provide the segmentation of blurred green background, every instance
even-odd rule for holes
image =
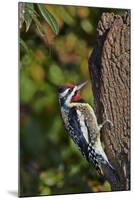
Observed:
[[[78,193],[91,192],[110,191],[110,184],[105,180],[97,175],[94,169],[82,156],[78,149],[73,143],[64,129],[60,114],[60,110],[58,102],[57,86],[62,85],[68,82],[74,83],[78,83],[86,80],[90,80],[88,69],[88,59],[95,43],[97,23],[100,17],[103,12],[112,12],[121,14],[125,11],[116,9],[92,8],[75,6],[43,5],[47,12],[49,18],[44,18],[37,4],[31,4],[25,3],[24,7],[25,11],[24,17],[20,31],[20,117],[20,196],[50,195],[57,194]],[[89,84],[82,92],[82,97],[93,106],[93,99],[90,81]],[[30,19],[30,9],[35,15]],[[55,25],[53,28],[51,21]]]

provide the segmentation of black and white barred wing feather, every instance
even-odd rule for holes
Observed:
[[[82,154],[86,156],[86,152],[88,147],[88,145],[84,137],[83,136],[82,129],[81,131],[80,123],[77,117],[77,111],[74,106],[73,108],[71,108],[69,112],[69,116],[68,117],[70,126],[68,126],[68,131],[70,135],[73,140],[78,146],[82,153]]]
[[[89,120],[88,117],[89,117],[88,114],[86,116],[85,111],[83,114],[83,109],[81,108],[81,104],[76,103],[76,104],[72,105],[74,106],[70,109],[68,120],[69,118],[69,124],[71,125],[69,130],[68,131],[73,140],[78,146],[80,149],[82,153],[86,158],[87,160],[92,162],[97,170],[98,171],[102,174],[102,172],[100,166],[98,162],[97,157],[94,146],[94,142],[95,138],[94,136],[93,138],[90,132],[90,131],[86,125],[86,122],[87,124]],[[86,106],[85,109],[87,109]]]

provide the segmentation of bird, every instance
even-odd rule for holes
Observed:
[[[111,123],[111,121],[107,119],[101,124],[98,124],[96,115],[95,114],[94,110],[91,105],[90,105],[82,98],[80,93],[81,89],[85,87],[87,85],[88,81],[86,81],[80,84],[76,84],[68,83],[64,85],[58,87],[58,92],[60,109],[62,118],[64,125],[66,131],[78,148],[87,161],[91,163],[95,168],[97,171],[99,175],[104,176],[104,174],[101,166],[102,164],[106,166],[112,173],[114,176],[118,177],[117,173],[115,169],[110,163],[104,150],[102,146],[101,139],[100,140],[101,131],[102,127],[107,123]]]

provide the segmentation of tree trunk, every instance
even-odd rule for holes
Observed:
[[[107,178],[111,184],[112,191],[123,190],[130,190],[130,12],[128,9],[122,17],[111,13],[103,13],[101,18],[98,24],[97,31],[97,37],[95,46],[92,54],[89,60],[89,69],[91,76],[93,92],[95,100],[95,107],[97,118],[99,123],[101,123],[106,119],[106,115],[109,120],[113,122],[113,127],[104,126],[102,130],[102,137],[101,139],[104,143],[105,151],[110,162],[114,167],[121,178],[119,182],[113,177],[109,173],[105,167],[104,173]]]

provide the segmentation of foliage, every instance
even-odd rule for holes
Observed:
[[[106,180],[98,176],[93,168],[82,156],[76,147],[65,132],[61,118],[58,102],[57,86],[69,82],[77,83],[89,79],[88,66],[88,58],[90,55],[95,41],[97,22],[103,11],[104,12],[112,11],[109,9],[103,9],[82,7],[49,5],[25,3],[24,23],[20,31],[20,196],[45,195],[75,193],[106,191],[110,191],[110,185]],[[93,99],[90,81],[88,87],[83,91],[82,95],[89,103],[93,105]],[[111,10],[117,12],[121,12],[121,10]]]
[[[26,26],[26,32],[28,31],[32,22],[32,20],[34,21],[36,26],[37,26],[38,29],[41,34],[45,34],[45,31],[44,31],[42,26],[38,18],[40,18],[40,15],[36,12],[35,7],[36,4],[30,3],[25,3],[25,10],[24,19]],[[42,16],[47,22],[49,24],[51,28],[54,32],[54,33],[58,34],[59,31],[57,22],[56,21],[52,14],[45,8],[43,4],[37,4],[38,10],[39,8],[40,13]]]

